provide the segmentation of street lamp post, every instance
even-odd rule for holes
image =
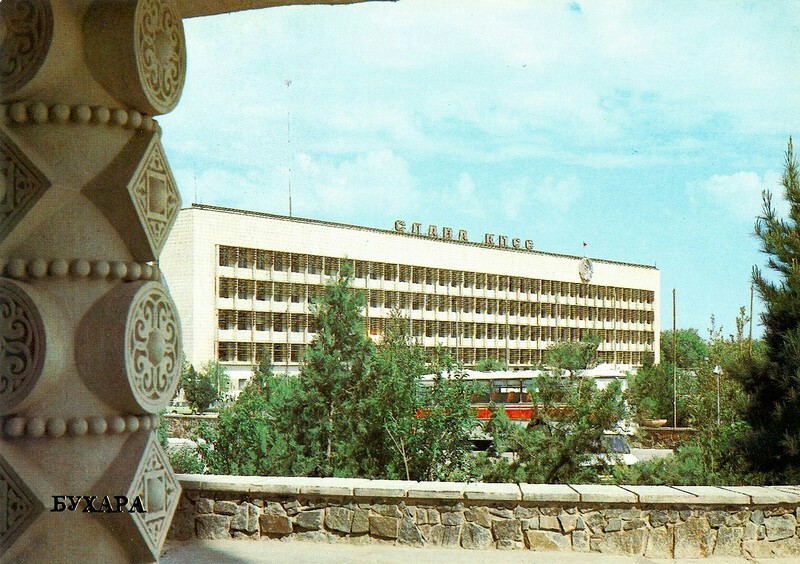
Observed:
[[[717,422],[717,426],[720,427],[720,375],[722,371],[721,367],[719,365],[715,365],[713,371],[716,377],[716,396]]]

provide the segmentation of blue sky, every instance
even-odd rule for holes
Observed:
[[[671,290],[677,288],[679,327],[696,327],[705,337],[711,313],[729,334],[739,307],[748,304],[751,268],[766,262],[752,233],[762,189],[778,190],[788,135],[800,136],[800,13],[795,2],[572,2],[402,0],[396,3],[274,8],[184,21],[188,53],[187,83],[178,109],[161,118],[163,142],[186,205],[195,202],[287,214],[290,175],[294,215],[391,229],[395,219],[467,229],[472,241],[489,232],[532,239],[539,250],[581,255],[584,240],[589,256],[657,265],[662,274],[662,327],[671,327]]]

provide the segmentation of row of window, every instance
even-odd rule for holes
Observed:
[[[655,295],[652,290],[606,286],[467,271],[349,259],[225,246],[219,246],[219,266],[253,269],[269,271],[333,275],[338,272],[343,261],[351,262],[356,278],[396,282],[482,289],[560,296],[581,297],[600,299],[614,299],[653,304]]]
[[[539,341],[580,340],[587,328],[545,327],[519,325],[423,320],[411,320],[409,323],[411,336],[418,337],[481,339],[502,339]],[[257,312],[226,310],[219,310],[218,324],[219,330],[268,331],[304,333],[313,333],[317,332],[316,319],[313,315],[269,312]],[[604,341],[610,343],[614,342],[640,344],[652,344],[654,332],[650,331],[635,331],[606,329],[599,332]],[[385,332],[386,318],[369,318],[366,323],[366,330],[372,335],[381,335]]]
[[[637,309],[608,308],[551,303],[545,303],[493,298],[436,295],[395,291],[365,290],[366,302],[373,308],[396,309],[448,313],[468,313],[556,319],[611,321],[615,319],[622,322],[653,323],[654,312]],[[239,279],[219,278],[219,298],[249,300],[268,301],[271,296],[273,301],[308,305],[323,291],[321,286],[284,283],[260,282]]]
[[[254,365],[260,363],[265,354],[275,367],[287,364],[297,364],[301,362],[306,345],[277,343],[267,344],[255,344],[243,342],[218,342],[218,359],[222,362],[249,364]],[[524,368],[543,363],[545,351],[541,349],[525,350],[509,350],[493,348],[458,348],[450,347],[449,352],[453,358],[469,367],[481,360],[491,358],[508,362],[509,367]],[[598,356],[598,363],[611,363],[640,365],[646,352],[638,351],[599,351]]]

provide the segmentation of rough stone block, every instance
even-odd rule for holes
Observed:
[[[558,517],[558,520],[561,526],[561,530],[565,533],[570,533],[576,529],[578,525],[578,521],[580,517],[577,515],[563,514]]]
[[[430,524],[439,524],[441,523],[439,511],[434,508],[427,508],[428,522]]]
[[[530,519],[536,517],[540,515],[538,508],[534,507],[529,507],[517,506],[514,511],[514,517],[520,519]]]
[[[239,505],[231,522],[231,529],[237,531],[243,531],[249,533],[253,533],[258,531],[259,508],[254,505],[247,502],[244,502]]]
[[[523,531],[528,530],[535,530],[539,529],[539,516],[527,519],[520,519],[522,529]]]
[[[646,528],[646,523],[641,519],[635,519],[628,521],[623,521],[623,530],[630,530],[637,529]]]
[[[489,507],[488,509],[490,514],[493,516],[505,519],[514,519],[514,513],[512,510],[502,507]]]
[[[649,531],[647,544],[645,552],[645,556],[649,558],[667,559],[673,557],[674,531],[672,525],[666,525]]]
[[[320,530],[323,528],[324,510],[320,509],[305,511],[300,512],[295,518],[295,524],[303,529],[312,530]]]
[[[576,530],[571,533],[572,547],[573,551],[580,552],[590,552],[590,546],[589,542],[590,536],[588,532],[584,530]]]
[[[492,543],[492,534],[490,530],[481,526],[471,522],[466,522],[462,528],[461,541],[461,547],[468,549],[479,549],[489,547]]]
[[[259,516],[259,524],[262,534],[267,535],[289,534],[293,531],[293,527],[290,518],[284,515],[263,514]]]
[[[369,520],[369,512],[367,509],[357,508],[353,510],[353,519],[350,532],[353,534],[359,534],[368,533],[370,529]]]
[[[327,529],[344,533],[351,533],[354,512],[349,509],[341,507],[331,507],[326,510],[324,522]]]
[[[382,516],[399,518],[404,517],[398,505],[390,504],[376,504],[372,506],[372,510],[376,513]]]
[[[395,539],[398,537],[399,527],[399,519],[394,517],[390,517],[378,515],[371,515],[369,518],[369,531],[371,535],[383,538]]]
[[[609,520],[607,524],[604,528],[604,532],[608,533],[615,532],[622,530],[622,519],[614,518]]]
[[[764,523],[764,514],[763,510],[759,509],[752,511],[752,513],[750,519],[753,523],[760,525]]]
[[[464,516],[467,521],[476,523],[484,527],[491,527],[492,523],[492,519],[487,507],[481,506],[474,506],[476,507],[471,507],[465,511]]]
[[[427,542],[434,546],[441,546],[443,542],[444,530],[444,526],[440,525],[424,525],[420,526],[420,530]]]
[[[464,512],[445,512],[441,513],[441,521],[443,525],[454,526],[459,526],[463,524],[465,520]]]
[[[647,529],[634,529],[636,530],[621,531],[608,534],[599,542],[599,551],[603,553],[627,555],[641,555],[645,551],[648,535]]]
[[[716,510],[712,510],[707,513],[709,524],[712,528],[718,528],[725,525],[726,520],[729,515],[727,511]]]
[[[495,539],[496,540],[500,540],[519,541],[523,540],[520,522],[514,519],[496,519],[492,522],[491,529]]]
[[[277,502],[268,501],[264,505],[263,509],[263,513],[274,515],[281,515],[285,516],[287,513],[283,506]]]
[[[398,534],[398,542],[415,546],[424,546],[424,539],[420,530],[410,517],[404,517],[400,523]]]
[[[710,526],[705,518],[695,517],[691,517],[684,522],[676,524],[674,530],[675,537],[674,548],[674,558],[704,558],[709,556],[709,540]]]
[[[546,531],[530,530],[525,533],[526,546],[531,550],[538,551],[567,551],[571,550],[571,537],[562,535],[558,532]]]
[[[206,498],[199,498],[195,505],[195,512],[199,514],[206,514],[213,513],[214,505],[214,501],[210,499]]]
[[[235,502],[229,501],[216,501],[214,504],[214,512],[221,515],[228,515],[232,516],[236,514],[238,506]]]
[[[763,540],[759,541],[757,540],[747,540],[742,543],[742,549],[744,556],[755,559],[766,558],[770,558],[772,555],[772,551],[769,541]]]
[[[499,550],[512,550],[517,547],[515,541],[505,540],[497,540],[495,543],[495,547]]]
[[[443,528],[443,532],[442,547],[458,547],[460,542],[461,536],[461,526],[451,526],[437,525]]]
[[[204,514],[197,516],[195,520],[198,539],[206,539],[211,540],[226,539],[230,538],[229,526],[230,522],[230,518],[224,515]]]
[[[591,511],[586,513],[582,514],[584,521],[591,531],[596,534],[602,532],[605,524],[606,520],[604,516],[601,512],[597,511]]]
[[[780,516],[765,518],[766,531],[768,540],[773,541],[794,537],[797,526],[797,522],[796,517],[792,514],[788,514]]]
[[[800,556],[800,540],[796,537],[792,537],[769,543],[773,553],[776,557],[789,558],[795,558]]]
[[[714,556],[742,556],[742,540],[744,531],[744,527],[730,527],[724,526],[719,528],[716,541],[713,552]]]
[[[428,519],[427,510],[422,508],[416,508],[415,513],[415,522],[419,525],[428,524]]]
[[[561,531],[561,526],[559,522],[558,517],[554,516],[542,515],[539,519],[539,529],[543,530],[552,531]]]

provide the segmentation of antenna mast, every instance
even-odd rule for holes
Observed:
[[[290,143],[291,143],[290,116],[290,111],[288,102],[289,98],[289,88],[293,82],[289,79],[284,81],[287,88],[287,153],[288,175],[288,214],[291,219],[292,215],[292,203],[291,180],[291,159],[292,159]]]

